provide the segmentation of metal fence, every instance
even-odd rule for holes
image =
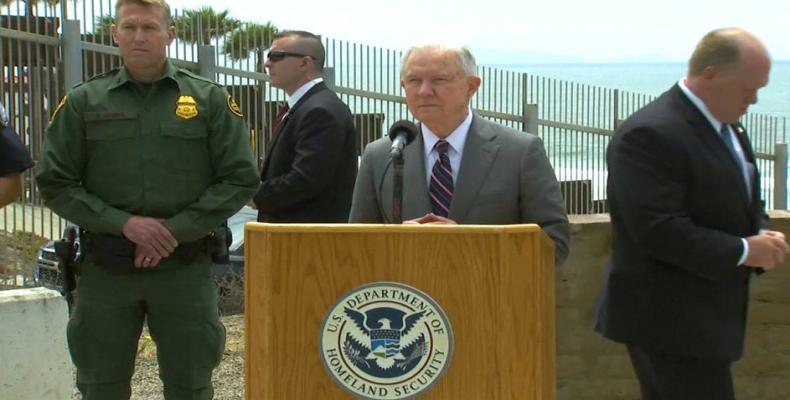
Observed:
[[[483,84],[472,102],[473,109],[480,115],[516,129],[537,133],[544,141],[549,158],[561,183],[569,214],[607,212],[605,150],[614,131],[622,120],[652,100],[651,96],[482,66],[477,69]],[[69,86],[120,65],[121,60],[108,32],[114,10],[109,0],[67,1],[56,6],[38,5],[31,9],[36,17],[28,17],[24,1],[0,9],[0,60],[3,78],[0,82],[0,100],[7,106],[14,124],[35,159],[39,156],[47,119]],[[250,128],[250,140],[260,160],[266,154],[277,104],[285,99],[284,92],[271,86],[261,67],[263,51],[270,44],[273,26],[240,22],[187,10],[172,13],[179,35],[168,52],[175,64],[215,79],[226,87],[241,106]],[[327,53],[326,81],[352,110],[360,136],[360,152],[367,143],[384,135],[388,126],[399,119],[413,119],[407,109],[399,81],[400,51],[325,38]],[[786,119],[750,113],[743,120],[754,144],[763,178],[763,196],[769,208],[785,207],[787,157],[785,147],[776,145],[786,143]],[[23,201],[0,211],[0,230],[33,232],[46,237],[59,237],[64,222],[43,208],[29,170],[25,175],[25,195]],[[60,18],[64,13],[72,22]]]

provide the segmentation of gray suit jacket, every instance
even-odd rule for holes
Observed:
[[[555,259],[558,264],[566,259],[569,249],[568,221],[563,199],[556,177],[547,157],[541,140],[536,136],[496,124],[474,115],[464,150],[448,217],[461,224],[503,224],[536,223],[555,241]],[[390,139],[382,138],[368,145],[364,151],[354,190],[350,218],[351,223],[391,223],[393,169],[389,160]],[[422,134],[404,149],[403,220],[419,218],[431,211],[427,183]]]

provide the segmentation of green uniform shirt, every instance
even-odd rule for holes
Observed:
[[[37,184],[46,204],[59,215],[92,232],[120,235],[125,221],[133,215],[161,218],[177,240],[182,243],[200,239],[239,209],[252,197],[259,183],[257,168],[249,143],[248,130],[237,105],[218,84],[185,70],[177,69],[167,62],[164,77],[146,86],[132,80],[124,68],[100,75],[72,89],[57,108],[48,129],[37,173]]]

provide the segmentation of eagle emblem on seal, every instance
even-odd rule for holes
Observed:
[[[388,370],[395,366],[405,369],[407,365],[423,356],[425,340],[423,332],[414,328],[423,317],[425,311],[420,311],[408,314],[394,308],[382,307],[362,312],[347,307],[343,310],[354,323],[348,329],[346,340],[346,349],[365,353],[364,360],[375,363],[380,370]]]

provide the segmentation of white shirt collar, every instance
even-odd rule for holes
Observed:
[[[723,124],[721,121],[714,117],[705,104],[705,103],[688,88],[685,83],[686,78],[679,79],[678,85],[684,93],[691,101],[702,113],[710,123],[717,133],[721,130]]]
[[[444,140],[448,142],[451,150],[454,150],[457,154],[462,155],[464,147],[473,118],[473,114],[469,108],[467,116],[456,129],[451,132]],[[421,123],[421,128],[424,144],[424,153],[427,158],[433,150],[436,143],[441,139],[433,133],[427,125]]]
[[[298,101],[303,97],[305,93],[318,83],[323,82],[323,77],[319,77],[314,79],[307,82],[297,89],[293,93],[287,100],[289,108],[293,108]]]

